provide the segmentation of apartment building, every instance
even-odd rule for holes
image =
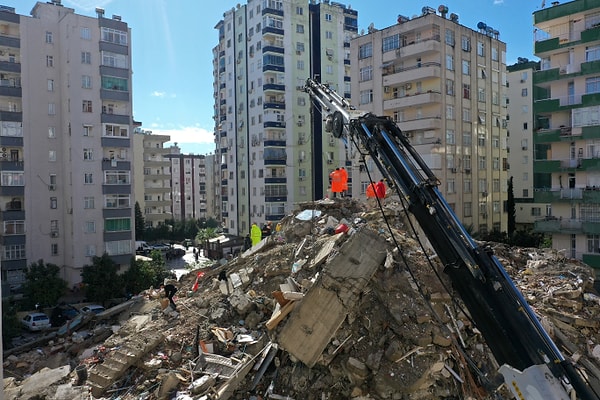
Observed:
[[[172,214],[174,219],[180,221],[194,219],[192,220],[213,217],[207,213],[207,182],[206,159],[206,155],[181,154],[180,149],[176,146],[172,146],[169,154],[164,155],[165,158],[169,159],[171,172],[171,194]]]
[[[165,156],[171,153],[171,148],[165,148],[164,144],[170,141],[170,135],[153,134],[152,131],[136,128],[133,137],[133,143],[136,150],[133,155],[134,165],[134,188],[135,198],[142,212],[146,226],[150,228],[160,226],[173,219],[171,197],[171,160]]]
[[[529,231],[533,229],[535,221],[546,215],[549,210],[547,203],[534,203],[534,148],[533,143],[534,126],[533,101],[534,95],[533,78],[534,74],[539,68],[540,63],[522,58],[517,63],[507,67],[508,93],[508,144],[509,176],[512,180],[515,203],[515,215],[516,229]]]
[[[550,203],[545,218],[535,222],[535,230],[552,236],[552,246],[557,249],[565,249],[568,257],[579,259],[596,268],[600,268],[600,120],[600,14],[600,3],[584,0],[577,0],[561,4],[557,1],[550,6],[533,13],[535,30],[535,55],[541,59],[540,71],[534,73],[535,96],[534,169],[535,202]]]
[[[41,259],[61,267],[61,277],[72,285],[80,282],[82,267],[92,262],[92,257],[106,252],[118,265],[128,266],[132,254],[133,196],[131,184],[131,157],[132,131],[130,30],[118,15],[108,19],[101,8],[96,18],[77,15],[74,10],[63,6],[59,0],[35,3],[30,17],[16,14],[13,8],[0,6],[0,142],[2,153],[0,164],[0,207],[2,211],[2,262],[1,271],[3,297],[15,294],[24,279],[24,272],[28,265]]]
[[[355,60],[352,71],[352,101],[357,108],[393,118],[439,179],[439,189],[464,225],[475,233],[484,234],[492,230],[506,231],[507,169],[508,165],[506,144],[507,130],[505,43],[499,40],[499,32],[481,21],[475,30],[459,24],[458,15],[441,6],[438,13],[434,8],[424,7],[422,15],[410,18],[399,15],[397,24],[380,30],[371,27],[368,32],[351,41],[351,60]],[[353,196],[363,196],[367,180],[366,170],[374,170],[367,160],[366,166],[357,161],[352,166],[353,174],[360,183],[353,186]]]
[[[217,200],[224,231],[242,236],[248,233],[252,222],[278,221],[293,210],[298,202],[324,198],[329,184],[329,173],[346,162],[346,154],[342,143],[323,133],[320,115],[311,118],[310,98],[300,90],[308,77],[317,75],[345,94],[350,95],[350,39],[357,34],[357,12],[339,3],[298,0],[252,0],[224,13],[224,17],[215,27],[219,33],[219,44],[213,48],[215,132],[218,182]]]

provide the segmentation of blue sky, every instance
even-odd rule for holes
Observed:
[[[218,36],[214,27],[225,12],[243,1],[223,0],[215,2],[208,0],[62,0],[64,6],[74,8],[76,13],[95,17],[95,7],[103,7],[108,18],[115,14],[120,15],[132,30],[133,86],[134,118],[142,123],[144,128],[157,133],[170,135],[173,142],[177,142],[184,153],[206,154],[214,151],[213,128],[212,48],[217,44]],[[376,28],[381,29],[394,24],[399,14],[410,17],[420,14],[424,5],[437,9],[440,4],[445,4],[451,13],[459,14],[459,23],[476,30],[478,21],[482,21],[500,32],[499,38],[507,44],[507,65],[514,64],[519,56],[533,60],[533,36],[532,13],[541,8],[542,0],[451,0],[431,2],[408,0],[391,1],[387,0],[337,1],[358,11],[359,30],[366,29],[372,22]],[[35,4],[34,0],[0,0],[0,4],[14,7],[19,14],[28,15]]]

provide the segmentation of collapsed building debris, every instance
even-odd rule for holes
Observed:
[[[83,346],[77,332],[53,339],[36,349],[14,353],[5,359],[5,399],[26,399],[39,392],[47,399],[79,398],[73,393],[90,393],[94,398],[145,399],[378,399],[511,398],[502,384],[497,365],[483,339],[435,261],[435,255],[403,229],[407,224],[393,201],[384,208],[385,220],[379,211],[367,210],[361,202],[346,198],[301,204],[299,210],[283,219],[273,234],[236,258],[204,267],[201,276],[193,272],[180,279],[176,310],[161,307],[159,292],[148,289],[132,307],[107,321],[97,323],[86,340],[97,335],[103,339]],[[491,247],[563,353],[588,371],[592,387],[600,374],[600,338],[598,333],[600,298],[593,288],[593,271],[587,266],[550,249],[525,249],[490,243]],[[41,386],[32,386],[34,375],[52,372]],[[99,335],[109,329],[110,337]],[[192,290],[197,279],[197,291]]]

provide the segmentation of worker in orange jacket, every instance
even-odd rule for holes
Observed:
[[[333,196],[334,198],[337,197],[337,193],[341,193],[343,191],[342,174],[339,168],[336,168],[335,170],[330,173],[331,185]]]
[[[376,204],[376,195],[377,197],[376,190],[376,184],[373,182],[367,186],[365,191],[369,208],[374,208]]]
[[[342,166],[341,168],[340,166],[340,170],[342,181],[342,190],[341,195],[343,198],[347,194],[348,188],[348,173],[346,169]]]

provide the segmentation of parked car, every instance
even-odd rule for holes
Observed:
[[[81,310],[82,313],[87,314],[91,313],[98,314],[104,311],[105,311],[105,307],[104,307],[101,305],[89,305],[82,307]]]
[[[50,316],[51,326],[55,327],[63,325],[66,321],[70,320],[80,314],[80,311],[71,305],[62,303],[54,308]]]
[[[21,321],[23,326],[30,331],[38,331],[45,330],[51,327],[50,319],[46,314],[39,312],[33,312],[25,315]]]

